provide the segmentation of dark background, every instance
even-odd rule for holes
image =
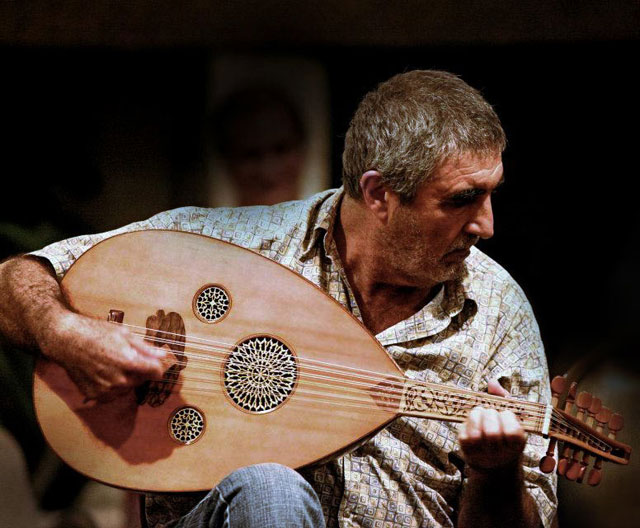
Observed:
[[[204,172],[204,119],[210,60],[220,53],[239,52],[254,55],[294,55],[316,60],[325,68],[329,85],[333,183],[339,185],[342,140],[351,115],[363,94],[395,73],[416,68],[438,68],[453,72],[481,90],[500,115],[510,143],[504,156],[506,184],[495,197],[496,236],[479,246],[506,267],[526,291],[537,315],[553,373],[564,373],[586,356],[614,363],[635,384],[640,364],[634,334],[638,312],[637,236],[640,187],[637,168],[638,112],[637,108],[638,2],[440,2],[326,2],[321,6],[281,2],[184,2],[167,8],[152,2],[123,3],[94,2],[89,9],[82,2],[5,2],[0,9],[0,109],[2,196],[0,219],[4,232],[0,257],[69,235],[116,227],[166,208],[199,203],[199,197],[189,191]],[[121,179],[138,192],[117,195]],[[623,378],[616,392],[628,397],[629,379]],[[103,208],[105,192],[116,207]]]

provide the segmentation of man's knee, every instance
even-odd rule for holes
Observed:
[[[265,526],[300,526],[317,527],[325,525],[317,495],[307,481],[297,472],[280,464],[266,463],[241,468],[228,475],[216,488],[228,505],[230,525]]]
[[[220,492],[227,500],[231,500],[235,494],[242,493],[260,496],[274,495],[279,496],[294,494],[299,491],[314,493],[310,486],[298,472],[280,464],[270,463],[265,463],[239,468],[226,477],[217,487]]]

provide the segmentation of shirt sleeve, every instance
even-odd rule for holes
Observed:
[[[188,230],[185,224],[186,207],[160,213],[146,220],[133,223],[117,229],[97,234],[83,235],[74,237],[51,244],[39,250],[30,253],[30,255],[47,259],[53,266],[58,278],[62,278],[74,262],[85,252],[98,243],[106,239],[122,233],[152,229],[183,230]]]
[[[511,282],[507,288],[502,300],[498,328],[495,338],[493,351],[485,369],[483,379],[497,379],[514,397],[528,401],[549,404],[551,399],[548,366],[538,326],[532,309],[523,292],[515,282]],[[529,434],[523,457],[523,465],[526,489],[535,501],[543,525],[547,528],[551,526],[556,513],[557,503],[556,492],[557,478],[554,472],[548,474],[542,473],[538,467],[539,461],[546,453],[548,441],[539,435]]]

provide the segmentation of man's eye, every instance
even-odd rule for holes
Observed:
[[[473,202],[467,199],[452,199],[447,202],[447,206],[448,205],[452,207],[463,207],[468,205]]]
[[[455,207],[462,207],[474,203],[478,196],[483,193],[476,191],[478,190],[471,189],[471,190],[462,192],[450,197],[447,201],[448,204]]]
[[[462,191],[450,197],[446,200],[446,204],[452,207],[462,207],[473,204],[477,201],[479,197],[487,195],[487,191],[480,189],[467,189],[469,190]],[[491,195],[495,194],[499,188],[497,187],[491,190]]]

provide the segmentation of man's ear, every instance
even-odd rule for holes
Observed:
[[[382,181],[382,175],[377,171],[371,170],[364,173],[361,177],[359,183],[364,203],[369,210],[382,222],[386,223],[389,213],[389,206],[390,192]]]

